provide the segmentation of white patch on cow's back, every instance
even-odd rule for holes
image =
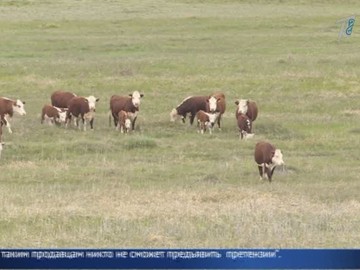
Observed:
[[[244,99],[240,99],[239,101],[238,108],[238,113],[246,114],[248,109],[248,100]]]
[[[185,102],[189,99],[193,97],[194,96],[189,96],[183,100],[177,107],[179,107]]]

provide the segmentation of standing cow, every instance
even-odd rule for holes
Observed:
[[[217,100],[215,97],[211,96],[192,96],[185,98],[179,105],[170,112],[170,122],[174,122],[180,117],[184,124],[187,114],[190,113],[190,124],[192,125],[195,117],[198,111],[202,110],[206,112],[216,112],[217,106]]]
[[[217,102],[216,107],[216,112],[218,112],[217,122],[219,130],[220,128],[221,130],[221,120],[222,116],[224,113],[226,109],[226,103],[225,96],[224,94],[220,92],[217,92],[211,95],[215,98],[216,98]]]
[[[282,153],[280,149],[276,149],[274,146],[267,142],[258,142],[255,147],[254,158],[259,170],[260,177],[261,181],[264,177],[268,178],[269,182],[271,182],[273,173],[277,165],[278,166],[284,165],[283,157]]]
[[[42,125],[44,121],[47,123],[52,124],[58,124],[65,123],[66,117],[66,113],[67,109],[61,109],[54,106],[48,105],[44,105],[42,109],[41,118],[41,123]]]
[[[141,101],[141,99],[144,95],[139,93],[138,91],[134,91],[133,93],[128,96],[124,96],[114,95],[110,98],[110,107],[109,122],[110,125],[111,121],[111,117],[112,115],[115,127],[118,127],[119,115],[120,111],[124,111],[130,113],[131,113],[132,119],[131,118],[132,126],[132,130],[136,129],[135,128],[135,122],[137,118],[137,114],[138,114]]]
[[[51,104],[56,107],[61,108],[68,108],[68,105],[70,101],[72,98],[77,96],[77,95],[71,92],[64,91],[60,90],[56,90],[58,91],[53,92],[51,96]]]
[[[4,97],[0,97],[0,119],[2,122],[7,128],[10,134],[11,132],[12,134],[11,126],[7,118],[7,116],[12,117],[14,113],[15,112],[22,116],[26,115],[26,112],[24,106],[25,104],[26,103],[18,99],[16,100],[12,100]]]
[[[100,99],[93,96],[89,96],[91,97],[74,97],[69,101],[68,105],[68,109],[66,113],[66,117],[65,126],[67,127],[72,117],[73,117],[77,118],[75,119],[76,125],[80,127],[78,124],[79,117],[82,121],[84,131],[86,131],[86,121],[88,121],[90,125],[90,128],[93,129],[93,123],[95,115],[95,112],[96,102]]]
[[[241,100],[236,100],[235,103],[237,106],[235,116],[237,119],[238,114],[242,113],[247,115],[251,121],[252,122],[254,122],[256,120],[258,113],[258,108],[256,102],[245,99],[239,99]]]

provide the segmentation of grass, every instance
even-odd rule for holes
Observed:
[[[2,132],[5,145],[0,162],[0,247],[239,247],[357,247],[360,240],[359,161],[359,54],[356,45],[359,40],[355,24],[352,38],[337,41],[339,27],[335,21],[353,14],[355,1],[266,1],[221,1],[215,0],[193,1],[102,1],[86,0],[80,1],[9,0],[0,2],[2,37],[0,48],[0,96],[26,100],[27,117],[14,116],[11,122],[14,133]],[[94,131],[83,131],[40,125],[40,112],[43,105],[50,102],[50,94],[56,89],[66,89],[81,95],[94,95],[100,98],[97,108]],[[219,90],[227,96],[227,110],[223,118],[223,128],[210,136],[197,134],[196,127],[169,122],[169,112],[188,95],[207,94]],[[144,93],[136,131],[128,135],[121,134],[108,126],[108,104],[111,94],[130,94],[134,89]],[[272,184],[260,181],[253,157],[254,144],[260,140],[267,140],[282,149],[287,166],[285,170],[275,170]],[[258,119],[254,123],[255,139],[240,142],[234,116],[235,107],[234,100],[239,98],[249,98],[257,102],[260,110]]]

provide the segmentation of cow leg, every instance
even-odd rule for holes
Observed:
[[[83,130],[86,131],[86,122],[84,116],[81,116],[82,126],[83,124]],[[80,125],[78,125],[80,131],[81,128]]]
[[[221,114],[219,114],[217,121],[218,127],[220,131],[221,129]]]
[[[263,180],[263,166],[262,165],[258,165],[259,174],[260,176],[260,180]]]
[[[137,116],[133,119],[132,124],[132,130],[135,130],[135,124],[137,117]]]
[[[7,116],[2,116],[1,118],[3,123],[7,128],[9,133],[12,134],[11,126],[7,118],[5,117]]]
[[[91,118],[90,122],[89,120],[90,127],[93,131],[93,124],[94,118]]]
[[[192,112],[190,115],[190,125],[193,125],[194,120],[195,116],[194,112],[193,114]]]
[[[271,182],[272,178],[272,176],[274,172],[276,166],[271,167],[273,168],[268,168],[268,174],[269,182]]]

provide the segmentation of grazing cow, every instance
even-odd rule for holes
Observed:
[[[170,112],[170,120],[171,122],[175,122],[177,118],[181,117],[181,118],[184,124],[185,120],[188,113],[190,113],[190,124],[192,125],[197,112],[201,110],[205,111],[206,112],[216,112],[217,100],[215,97],[211,96],[190,96],[185,99],[175,108]]]
[[[68,105],[68,109],[66,113],[66,119],[65,124],[67,128],[68,124],[71,120],[72,116],[76,118],[75,124],[78,125],[79,116],[80,117],[82,121],[84,131],[86,131],[86,121],[89,121],[90,127],[92,129],[93,129],[93,125],[95,110],[96,103],[99,99],[92,96],[89,96],[93,98],[86,97],[88,98],[82,97],[74,97],[69,101]],[[80,130],[80,125],[79,128]]]
[[[237,122],[240,134],[240,139],[243,139],[245,136],[245,139],[251,138],[255,135],[251,133],[252,131],[252,123],[248,116],[244,114],[240,113],[237,118]]]
[[[48,105],[44,105],[42,109],[41,119],[41,123],[42,125],[44,121],[50,124],[51,125],[55,123],[56,124],[58,124],[65,123],[66,117],[66,113],[67,109],[61,109],[54,106]]]
[[[238,114],[243,113],[241,114],[246,114],[253,123],[256,119],[258,114],[258,108],[256,102],[245,99],[239,99],[241,100],[236,100],[235,103],[237,106],[236,112],[235,115],[237,119],[238,115]]]
[[[255,147],[254,158],[258,166],[260,177],[261,181],[262,180],[264,176],[271,182],[272,176],[276,166],[279,166],[284,165],[283,157],[282,153],[280,149],[276,149],[274,146],[267,142],[258,142]]]
[[[131,112],[128,112],[121,110],[118,115],[118,124],[117,129],[120,129],[120,132],[123,133],[129,133],[131,129],[132,119],[133,117]]]
[[[222,116],[224,113],[226,109],[226,104],[225,95],[223,93],[219,92],[215,93],[211,95],[216,98],[217,102],[216,108],[216,112],[219,112],[217,119],[218,128],[221,129],[221,120]]]
[[[215,123],[219,115],[218,113],[208,113],[202,110],[199,110],[196,115],[198,124],[199,132],[201,132],[203,135],[207,128],[209,129],[209,133],[212,134],[212,130]]]
[[[60,108],[68,108],[68,104],[69,102],[72,98],[78,96],[75,94],[70,92],[59,90],[54,92],[53,92],[51,96],[51,102],[53,106]]]
[[[11,118],[15,112],[22,116],[26,115],[26,112],[24,106],[25,102],[18,100],[20,99],[15,100],[7,99],[9,98],[0,97],[0,118],[2,122],[7,128],[10,134],[11,133],[12,133],[11,127],[9,122],[7,118],[5,117],[9,116]]]
[[[135,122],[137,118],[137,114],[138,114],[141,101],[141,99],[144,95],[139,93],[138,91],[134,91],[133,93],[128,96],[124,96],[114,95],[110,98],[110,110],[111,114],[109,116],[109,124],[111,121],[111,115],[112,115],[115,127],[118,127],[119,116],[119,112],[123,110],[123,111],[132,113],[132,130],[136,129],[135,128]]]

